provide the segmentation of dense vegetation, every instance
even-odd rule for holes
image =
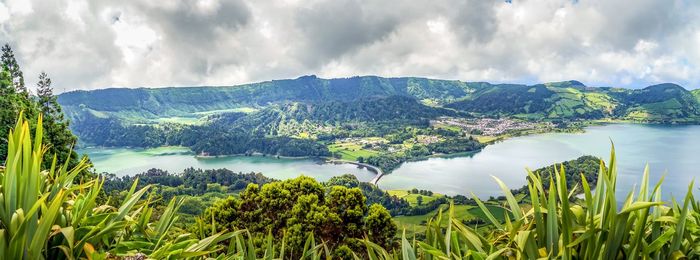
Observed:
[[[393,96],[411,96],[420,99],[451,100],[465,95],[481,84],[417,78],[384,78],[371,76],[336,79],[321,79],[314,76],[305,76],[297,79],[271,81],[237,86],[145,89],[109,89],[90,91],[76,91],[62,94],[59,99],[71,118],[86,110],[114,117],[140,119],[180,116],[191,116],[193,113],[237,108],[266,106],[270,104],[293,102],[313,103],[331,101],[345,102]]]
[[[607,166],[594,157],[583,157],[528,173],[527,186],[514,192],[497,179],[504,196],[484,202],[477,198],[437,196],[429,191],[411,190],[415,205],[347,175],[333,178],[323,184],[305,176],[283,181],[272,180],[257,173],[236,173],[226,169],[210,170],[187,169],[182,173],[174,174],[154,169],[135,177],[97,176],[85,175],[89,168],[88,158],[79,159],[70,149],[75,141],[51,90],[49,77],[40,74],[37,97],[25,90],[23,76],[9,46],[4,46],[0,76],[0,134],[8,137],[0,142],[3,166],[0,170],[0,258],[7,259],[276,259],[280,258],[397,259],[533,259],[550,258],[573,259],[700,259],[700,205],[694,198],[692,181],[683,200],[661,201],[661,182],[650,188],[648,171],[644,173],[639,190],[619,199],[616,194],[617,176],[614,148]],[[429,117],[460,112],[427,106],[420,102],[472,111],[469,102],[496,102],[501,99],[524,106],[493,108],[497,114],[537,118],[590,118],[611,117],[664,122],[695,122],[698,111],[697,94],[668,83],[640,90],[590,89],[574,81],[520,88],[522,96],[538,100],[534,103],[500,91],[509,91],[484,83],[476,84],[408,78],[389,80],[370,76],[329,81],[306,76],[300,79],[247,85],[238,89],[226,88],[226,96],[214,100],[197,89],[185,89],[186,98],[158,94],[155,90],[108,90],[129,95],[131,104],[110,112],[109,106],[121,106],[118,100],[104,99],[102,104],[79,105],[82,112],[71,112],[72,118],[92,116],[111,125],[93,125],[112,131],[127,131],[121,135],[136,144],[183,144],[201,152],[228,149],[221,153],[330,154],[323,142],[334,140],[338,134],[360,135],[379,132],[384,141],[366,145],[405,147],[399,151],[360,158],[390,170],[403,160],[440,153],[480,150],[481,144],[469,136],[424,125]],[[143,119],[199,112],[198,102],[210,101],[208,109],[230,109],[231,102],[249,99],[258,111],[209,115],[206,125],[161,124],[153,125],[125,124],[121,108]],[[437,211],[437,215],[427,221],[424,231],[410,239],[400,235],[390,215],[417,215]],[[482,218],[477,221],[465,221],[456,217],[465,204],[473,207]],[[202,133],[224,135],[223,139],[208,139],[202,149],[196,148],[195,136]],[[388,102],[390,109],[383,111],[363,110],[374,102]],[[332,125],[346,132],[308,132],[309,127],[323,128]],[[213,193],[221,194],[204,204],[195,200]],[[356,97],[371,102],[360,106],[350,105]],[[240,148],[229,148],[221,143],[241,143]],[[451,203],[446,217],[439,206]],[[123,142],[111,132],[106,140]],[[88,92],[77,92],[77,99],[91,96]],[[184,102],[183,107],[163,105]],[[401,111],[402,116],[392,116],[392,111]],[[203,89],[217,94],[216,87]]]
[[[695,200],[692,192],[694,185],[690,183],[684,199],[680,202],[665,203],[661,201],[661,181],[651,188],[647,171],[645,171],[638,193],[630,192],[620,204],[616,197],[617,174],[615,153],[613,148],[608,169],[600,165],[595,192],[583,177],[581,187],[583,198],[576,200],[573,196],[576,192],[567,188],[567,173],[563,167],[556,170],[548,189],[544,188],[542,175],[535,173],[529,173],[528,187],[529,195],[519,202],[501,181],[497,180],[505,195],[505,207],[513,216],[506,215],[506,221],[499,221],[483,203],[477,199],[477,203],[489,218],[493,227],[484,235],[477,230],[463,225],[454,219],[454,208],[450,209],[446,226],[441,220],[442,215],[430,222],[426,235],[428,239],[411,243],[404,239],[401,251],[404,258],[426,257],[447,258],[504,258],[531,259],[542,258],[587,259],[693,259],[700,256],[697,247],[700,231],[697,227],[700,220],[700,207]],[[375,247],[371,250],[383,256],[373,259],[386,259],[392,254]],[[446,244],[440,241],[453,241]]]
[[[120,192],[126,190],[134,183],[138,181],[137,189],[148,185],[168,188],[161,189],[160,195],[167,200],[171,199],[175,195],[200,195],[206,193],[212,184],[217,184],[222,186],[228,191],[232,192],[241,190],[247,187],[248,184],[263,184],[271,182],[276,180],[264,176],[260,173],[244,173],[236,172],[226,169],[216,169],[206,170],[189,168],[178,174],[174,174],[158,169],[151,169],[145,172],[131,176],[124,176],[118,177],[112,174],[106,174],[104,188],[105,193]]]
[[[21,116],[8,135],[8,148],[5,167],[0,168],[0,259],[104,259],[128,255],[145,256],[158,259],[216,257],[224,247],[218,243],[241,234],[218,232],[213,228],[211,236],[198,237],[173,228],[182,200],[173,198],[155,217],[150,199],[142,199],[151,186],[136,190],[136,182],[125,193],[124,199],[112,206],[98,203],[104,181],[99,178],[85,180],[76,185],[75,178],[89,166],[85,157],[72,168],[67,165],[57,166],[56,159],[51,160],[50,168],[42,168],[47,146],[42,144],[44,135],[41,114],[37,120],[37,124],[33,140],[29,124]],[[238,249],[228,248],[229,255],[234,255]]]
[[[196,198],[203,196],[225,197],[238,194],[250,184],[256,184],[260,185],[278,181],[264,176],[262,173],[242,173],[234,172],[228,169],[216,169],[206,170],[189,168],[180,173],[173,174],[159,169],[151,169],[145,172],[130,176],[117,177],[112,174],[103,175],[105,182],[102,188],[106,194],[113,198],[120,198],[123,191],[127,190],[138,180],[137,188],[142,188],[148,185],[152,187],[161,202],[166,202],[177,196],[188,196],[191,208],[189,212],[201,213],[212,201],[207,199],[203,201]],[[348,174],[334,177],[321,184],[326,188],[341,186],[348,188],[358,188],[365,198],[368,207],[374,204],[379,204],[389,211],[391,216],[406,215],[422,215],[435,209],[441,204],[447,203],[447,197],[443,198],[436,202],[413,206],[407,201],[392,195],[380,189],[375,185],[365,182],[361,182],[353,175]],[[424,193],[433,195],[431,191],[421,191]]]
[[[440,142],[424,145],[415,145],[403,152],[391,153],[384,153],[367,157],[360,158],[361,162],[367,163],[378,167],[385,172],[390,172],[399,167],[404,162],[437,154],[444,154],[468,152],[472,152],[480,150],[484,145],[475,140],[471,137],[452,137]]]
[[[471,152],[481,149],[482,145],[466,135],[481,135],[480,129],[452,133],[441,128],[436,132],[430,121],[444,117],[467,118],[473,117],[510,118],[527,121],[550,122],[562,128],[573,128],[584,120],[605,119],[665,123],[700,123],[700,91],[691,92],[673,84],[662,84],[640,89],[600,88],[588,87],[577,80],[533,85],[475,83],[409,78],[358,77],[326,80],[311,75],[296,79],[274,81],[229,87],[174,88],[152,89],[111,89],[63,93],[58,99],[66,108],[69,118],[73,120],[72,128],[84,145],[131,147],[154,147],[166,145],[184,146],[201,155],[241,155],[262,154],[284,156],[315,156],[359,160],[390,172],[404,162],[431,155]],[[387,140],[388,144],[366,144],[349,138],[378,138]],[[108,98],[107,102],[96,102]],[[421,138],[431,140],[424,143]]]
[[[4,138],[17,120],[20,113],[31,120],[30,129],[36,129],[37,117],[43,116],[43,127],[45,135],[43,142],[49,150],[44,159],[44,167],[50,166],[51,160],[54,155],[59,159],[58,163],[62,165],[66,160],[72,168],[79,162],[78,154],[72,151],[77,139],[70,131],[68,122],[64,117],[61,106],[57,103],[57,97],[53,95],[50,78],[44,73],[40,73],[36,96],[31,96],[24,82],[24,76],[10,46],[6,44],[2,48],[0,79],[0,162],[5,162],[8,149],[8,140]]]
[[[513,116],[532,119],[582,119],[603,118],[626,119],[653,122],[698,122],[700,115],[697,91],[691,92],[675,84],[662,84],[636,90],[616,88],[600,88],[588,87],[577,81],[570,81],[533,85],[475,83],[415,78],[384,78],[371,76],[335,79],[320,79],[313,75],[291,80],[282,80],[228,87],[171,88],[151,89],[113,89],[69,92],[61,95],[58,100],[67,108],[69,116],[77,122],[84,113],[92,113],[100,116],[116,118],[123,122],[132,123],[136,122],[143,123],[153,119],[168,117],[198,117],[197,113],[232,110],[249,107],[256,108],[267,107],[271,105],[297,102],[312,106],[343,105],[370,107],[371,100],[399,96],[420,101],[426,104],[437,105],[486,116]],[[443,114],[455,113],[448,110],[441,110]],[[108,97],[109,101],[100,102],[104,97]],[[410,116],[411,112],[396,115]]]
[[[0,248],[4,259],[70,259],[79,258],[100,259],[128,256],[159,258],[216,258],[253,259],[258,257],[275,258],[321,257],[383,259],[504,259],[513,258],[614,259],[625,258],[664,259],[697,258],[700,254],[696,247],[699,242],[700,205],[694,200],[692,182],[683,201],[667,203],[661,201],[661,182],[650,188],[646,171],[637,195],[633,191],[619,204],[615,191],[617,176],[614,149],[607,168],[600,164],[594,192],[586,178],[580,178],[582,198],[572,197],[578,192],[569,188],[568,175],[564,166],[556,167],[546,189],[540,171],[528,172],[528,194],[517,198],[503,183],[497,180],[505,195],[501,202],[506,211],[502,218],[497,218],[492,208],[477,198],[473,199],[489,221],[486,226],[481,222],[467,223],[478,227],[471,227],[455,219],[455,206],[443,217],[441,213],[427,223],[425,233],[410,241],[403,235],[398,243],[393,242],[396,229],[387,210],[377,204],[367,207],[366,200],[359,188],[347,188],[353,181],[347,178],[336,179],[331,183],[344,184],[327,186],[305,177],[259,185],[250,183],[239,198],[229,197],[214,204],[190,228],[194,234],[175,227],[183,200],[176,197],[160,209],[154,207],[153,195],[143,198],[153,186],[147,185],[140,189],[136,180],[115,207],[98,204],[98,198],[102,192],[103,180],[99,178],[75,185],[73,179],[88,165],[82,159],[76,168],[41,168],[44,149],[42,143],[43,130],[40,116],[33,141],[26,121],[20,119],[8,136],[7,165],[1,169]],[[176,179],[151,173],[159,182],[178,183]],[[234,232],[218,231],[223,227]],[[323,241],[319,246],[316,239]]]
[[[562,168],[566,175],[567,184],[566,185],[570,190],[583,185],[581,178],[585,178],[588,183],[594,188],[596,183],[595,181],[598,177],[598,174],[601,166],[606,171],[605,165],[601,165],[601,160],[594,156],[586,155],[573,160],[566,161],[561,163],[544,167],[533,171],[541,176],[545,190],[549,188],[551,176],[556,176],[559,169]],[[527,193],[528,189],[527,185],[513,193]],[[578,192],[582,192],[582,190],[578,188]]]
[[[168,123],[152,125],[146,124],[124,125],[114,118],[102,118],[90,113],[84,114],[83,123],[73,128],[85,143],[104,146],[154,147],[166,145],[178,145],[188,147],[197,154],[212,155],[252,154],[256,153],[285,156],[332,156],[324,142],[332,141],[340,138],[374,136],[387,136],[392,143],[400,143],[417,135],[438,135],[448,137],[444,141],[427,145],[416,146],[406,152],[389,155],[393,158],[400,158],[392,165],[381,163],[375,164],[389,171],[407,159],[439,153],[450,153],[479,150],[482,146],[470,137],[463,137],[457,132],[428,128],[427,118],[432,118],[443,114],[456,115],[453,111],[425,106],[410,98],[398,96],[385,98],[370,99],[356,103],[332,101],[315,104],[292,103],[283,105],[274,105],[252,113],[228,112],[209,116],[206,123],[199,125],[188,125]],[[373,162],[375,158],[367,158],[367,162]]]
[[[325,187],[311,178],[302,176],[297,178],[263,185],[250,184],[240,195],[240,199],[230,197],[216,203],[204,213],[205,217],[210,216],[226,227],[232,230],[245,228],[253,234],[254,243],[261,243],[270,232],[274,238],[280,240],[284,237],[289,249],[289,258],[297,258],[303,255],[304,242],[310,232],[322,240],[331,248],[335,249],[333,255],[348,255],[361,249],[361,240],[365,235],[373,242],[388,248],[394,247],[392,243],[396,230],[388,211],[378,204],[374,204],[368,207],[360,189],[341,186]]]

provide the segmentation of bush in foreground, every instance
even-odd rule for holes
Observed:
[[[447,225],[441,225],[443,216],[439,214],[427,224],[426,239],[421,241],[409,241],[403,236],[400,252],[389,252],[367,241],[370,259],[536,259],[544,258],[571,259],[696,259],[700,257],[700,205],[695,201],[692,193],[693,183],[690,183],[686,197],[679,203],[674,200],[667,204],[661,200],[661,180],[650,190],[648,168],[644,172],[639,192],[630,192],[620,204],[616,195],[617,176],[614,146],[607,169],[601,161],[595,192],[584,176],[580,178],[583,183],[573,189],[582,189],[583,199],[572,196],[578,192],[567,189],[567,175],[563,167],[555,171],[554,176],[549,178],[548,188],[544,189],[543,176],[528,171],[528,186],[529,196],[523,201],[517,201],[509,189],[500,180],[495,179],[505,195],[504,207],[511,214],[505,214],[505,222],[500,222],[476,196],[477,203],[491,222],[487,231],[466,226],[454,217],[454,207],[450,208]]]

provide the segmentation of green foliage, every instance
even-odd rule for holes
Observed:
[[[202,215],[202,219],[210,218],[230,229],[245,228],[250,232],[254,244],[261,244],[269,233],[278,241],[284,240],[288,248],[286,256],[295,258],[302,255],[302,250],[310,234],[319,239],[332,251],[343,246],[357,249],[359,240],[369,233],[371,240],[388,246],[395,233],[396,228],[392,221],[389,212],[380,205],[373,205],[368,212],[365,198],[359,188],[348,188],[341,186],[332,186],[327,189],[311,178],[303,176],[293,179],[265,184],[261,187],[252,183],[240,195],[240,199],[230,198],[217,202]]]
[[[103,112],[110,116],[122,119],[137,119],[182,116],[189,116],[193,113],[200,113],[218,110],[230,110],[234,108],[266,106],[271,103],[281,103],[292,101],[311,103],[330,101],[347,102],[393,96],[416,96],[422,99],[450,100],[468,94],[476,84],[455,81],[431,80],[416,78],[384,78],[372,76],[331,79],[323,79],[312,76],[306,76],[295,79],[279,80],[236,86],[218,87],[166,88],[150,89],[108,89],[89,91],[75,91],[62,94],[58,101],[67,108],[69,115],[72,119],[85,108]]]
[[[25,86],[24,81],[24,77],[20,67],[16,59],[15,58],[14,53],[10,45],[6,43],[1,49],[2,53],[0,60],[2,63],[3,68],[9,72],[10,79],[11,85],[17,93],[20,93],[25,96],[28,96],[28,92]]]
[[[674,84],[659,84],[642,89],[632,91],[624,97],[617,93],[617,97],[626,99],[626,103],[616,109],[617,113],[630,119],[647,122],[697,122],[700,112],[700,104],[693,94],[682,87]]]
[[[229,259],[321,258],[414,259],[528,259],[551,258],[574,259],[673,259],[698,257],[700,206],[694,199],[692,182],[683,200],[666,203],[661,200],[661,180],[651,188],[646,168],[639,189],[618,200],[616,192],[617,176],[614,148],[607,165],[599,161],[595,190],[588,180],[592,158],[585,157],[554,168],[549,167],[528,173],[527,196],[523,199],[513,193],[500,180],[496,179],[504,194],[500,208],[474,198],[479,210],[469,205],[470,214],[479,214],[491,224],[478,228],[465,225],[458,206],[451,205],[445,216],[441,210],[427,223],[424,233],[410,241],[404,234],[399,243],[395,239],[396,229],[388,210],[377,204],[367,205],[361,189],[343,186],[362,186],[348,177],[332,179],[328,188],[307,177],[259,185],[249,184],[239,200],[232,197],[218,202],[206,211],[193,227],[195,234],[188,234],[174,227],[186,200],[173,197],[161,211],[154,209],[153,192],[144,200],[152,186],[140,187],[137,179],[127,190],[124,199],[112,206],[99,204],[97,199],[105,182],[99,178],[75,185],[73,181],[87,165],[83,159],[76,168],[57,165],[55,158],[48,170],[41,167],[47,147],[43,143],[43,124],[39,116],[33,140],[28,122],[20,119],[8,136],[8,163],[0,171],[0,249],[4,259],[72,259],[81,258],[98,259],[141,255],[156,259],[197,259],[206,258]],[[178,180],[156,174],[153,178],[163,182],[174,182]],[[570,169],[581,171],[579,180],[569,181],[577,174],[567,174]],[[583,197],[574,198],[580,188]],[[429,194],[416,189],[415,194]]]
[[[43,144],[47,145],[49,150],[44,158],[42,167],[46,168],[50,167],[52,157],[55,153],[59,165],[68,162],[70,167],[76,167],[81,159],[72,149],[77,139],[70,131],[68,121],[64,118],[61,108],[52,92],[50,80],[46,74],[42,73],[38,84],[39,96],[35,98],[29,95],[24,84],[24,77],[10,47],[6,44],[2,48],[2,71],[0,71],[0,155],[0,162],[5,162],[9,141],[4,138],[9,132],[10,128],[19,118],[21,111],[24,118],[29,120],[30,129],[36,129],[39,115],[43,116],[43,128],[44,136],[42,140]],[[89,174],[86,169],[81,175]]]
[[[380,205],[374,203],[369,209],[365,222],[365,226],[367,230],[367,234],[371,241],[388,249],[393,248],[393,238],[396,233],[397,229],[396,225],[392,223],[391,216],[387,210]]]
[[[573,259],[693,259],[700,256],[696,247],[699,233],[700,209],[692,194],[693,182],[689,184],[688,192],[680,204],[674,200],[670,203],[661,202],[661,180],[653,188],[649,186],[648,166],[645,170],[639,191],[630,193],[621,201],[616,196],[617,175],[615,153],[613,148],[607,169],[600,161],[596,190],[592,191],[586,178],[581,178],[583,199],[574,199],[572,190],[568,186],[566,167],[556,169],[547,189],[543,184],[543,176],[538,172],[528,172],[529,204],[521,204],[500,180],[495,179],[505,194],[504,207],[508,213],[503,221],[497,218],[497,213],[476,198],[478,204],[492,225],[485,233],[464,225],[455,218],[455,207],[451,206],[447,217],[449,221],[444,223],[442,213],[429,221],[424,239],[409,243],[404,236],[401,251],[404,259],[411,259],[415,256],[422,259],[539,259],[544,258]],[[399,259],[397,253],[389,254],[382,248],[366,241],[369,259]]]
[[[58,99],[65,107],[69,118],[74,122],[73,129],[85,143],[110,146],[140,146],[183,145],[212,154],[242,154],[248,152],[260,152],[285,155],[327,155],[327,149],[315,146],[312,142],[289,139],[274,139],[278,137],[308,137],[329,140],[351,136],[383,136],[392,130],[408,125],[427,125],[427,120],[439,116],[469,116],[465,113],[494,117],[506,116],[534,120],[622,119],[649,122],[667,122],[688,123],[700,121],[700,105],[696,95],[674,84],[655,85],[639,90],[587,87],[576,81],[568,81],[533,85],[473,83],[415,78],[356,77],[343,79],[318,79],[314,75],[291,80],[283,80],[228,87],[171,88],[147,89],[111,89],[63,93]],[[184,124],[158,123],[174,117],[198,119],[207,114],[204,127]],[[270,149],[262,149],[259,143],[277,145]],[[249,108],[254,108],[251,113],[231,112]],[[202,141],[195,137],[206,136]],[[403,136],[396,136],[399,142]]]
[[[587,182],[591,185],[591,188],[595,188],[596,183],[601,165],[601,160],[595,156],[585,155],[573,160],[563,162],[547,166],[533,171],[534,172],[541,176],[542,183],[545,190],[549,188],[550,180],[552,176],[556,176],[559,169],[563,168],[566,175],[567,187],[569,189],[573,189],[579,187],[574,191],[578,194],[584,191],[580,188],[583,184],[580,178],[585,178]],[[526,194],[529,192],[528,185],[525,185],[518,190],[512,191],[517,194]],[[605,165],[601,166],[606,170]]]
[[[39,115],[33,141],[30,132],[30,124],[21,116],[8,135],[8,148],[6,165],[0,171],[0,255],[5,259],[104,259],[110,256],[126,256],[141,254],[157,259],[182,259],[215,256],[223,249],[218,243],[233,237],[235,233],[217,233],[200,240],[189,234],[172,235],[173,225],[178,219],[177,212],[183,200],[173,198],[155,222],[151,222],[153,211],[150,200],[142,200],[150,186],[137,189],[137,180],[128,190],[124,199],[115,207],[97,204],[104,180],[98,178],[79,184],[74,184],[74,179],[88,166],[86,159],[81,160],[75,168],[69,168],[68,162],[58,166],[55,154],[49,169],[41,168],[44,153],[49,149],[42,142],[43,136],[42,117]],[[228,252],[236,253],[232,247]]]
[[[468,111],[472,111],[482,113],[505,114],[524,114],[541,112],[547,109],[547,99],[555,93],[550,90],[543,84],[531,86],[519,85],[497,85],[493,87],[480,89],[467,99],[449,104],[447,107]]]

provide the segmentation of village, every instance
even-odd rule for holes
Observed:
[[[491,118],[465,118],[441,117],[435,120],[431,120],[431,125],[439,127],[441,126],[456,127],[467,133],[474,135],[489,136],[498,136],[509,133],[529,130],[553,128],[554,124],[547,122],[531,122],[505,118],[501,119]]]

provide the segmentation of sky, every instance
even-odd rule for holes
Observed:
[[[14,49],[25,74],[27,85],[35,86],[39,72],[44,71],[52,78],[56,92],[113,87],[147,87],[213,85],[231,85],[311,75],[327,78],[373,75],[389,77],[410,76],[502,83],[536,83],[576,79],[588,85],[639,88],[662,82],[673,82],[690,89],[700,87],[700,0],[525,0],[521,1],[471,0],[401,1],[371,0],[362,1],[346,0],[321,1],[317,0],[169,0],[165,1],[63,0],[0,0],[0,41],[9,43]]]

